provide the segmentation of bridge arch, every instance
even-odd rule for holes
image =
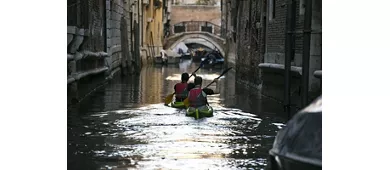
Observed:
[[[167,39],[166,44],[165,42],[164,46],[167,50],[167,48],[172,49],[181,42],[188,42],[200,44],[208,47],[212,49],[216,48],[220,51],[224,58],[225,56],[226,58],[225,51],[225,40],[214,34],[213,34],[206,32],[186,32],[182,33],[179,33],[175,34]],[[190,40],[193,39],[201,39],[206,40],[204,41],[193,41]],[[204,43],[206,42],[208,42],[209,43]]]

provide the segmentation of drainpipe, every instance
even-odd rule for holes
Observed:
[[[104,52],[108,52],[107,45],[107,38],[108,40],[107,33],[107,2],[104,2],[103,5],[103,19],[104,17],[103,27],[104,31],[103,29],[104,39]]]
[[[303,48],[302,69],[302,79],[301,83],[302,89],[302,96],[301,102],[302,108],[308,105],[308,101],[309,81],[309,73],[310,55],[311,31],[312,11],[312,0],[305,0],[305,5],[304,26]]]
[[[294,55],[293,44],[294,46],[294,37],[293,37],[295,26],[295,21],[296,15],[295,17],[296,1],[294,0],[290,0],[287,5],[286,27],[285,50],[285,79],[284,83],[285,87],[284,94],[284,105],[285,111],[287,114],[289,120],[291,116],[291,114],[290,116],[291,110],[290,92],[291,90],[290,84],[291,74],[291,59]]]
[[[139,9],[137,10],[138,14],[138,27],[139,27],[138,29],[140,34],[137,36],[140,36],[139,39],[140,42],[139,45],[140,46],[142,45],[143,46],[141,34],[141,30],[142,28],[143,30],[143,26],[141,29],[141,17],[140,18],[141,12],[141,7],[140,7],[142,4],[141,0],[138,0],[137,4],[138,2],[137,8]],[[140,48],[142,47],[138,47]]]

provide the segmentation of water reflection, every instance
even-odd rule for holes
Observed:
[[[278,117],[279,105],[265,100],[249,89],[244,89],[234,83],[235,72],[229,72],[221,81],[221,95],[209,96],[209,103],[214,109],[214,117],[198,120],[185,116],[185,111],[164,106],[162,102],[166,95],[173,92],[173,85],[179,81],[181,72],[185,71],[191,72],[197,68],[196,63],[185,66],[157,67],[148,67],[143,69],[140,76],[135,76],[116,79],[84,101],[79,106],[68,112],[68,168],[73,169],[108,169],[112,168],[159,169],[213,169],[264,168],[266,164],[267,153],[271,147],[277,130],[283,126],[284,118]],[[198,74],[210,82],[220,74],[221,70],[208,70],[200,69]]]

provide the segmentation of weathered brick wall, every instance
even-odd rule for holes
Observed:
[[[249,81],[251,74],[252,71],[250,65],[250,60],[252,57],[250,53],[250,41],[249,37],[250,37],[248,28],[249,16],[249,1],[241,1],[239,5],[238,11],[238,15],[237,40],[237,46],[240,48],[237,48],[237,59],[236,63],[237,73],[239,77],[243,80],[247,80]]]
[[[121,61],[122,55],[121,53],[122,47],[120,35],[120,23],[123,12],[123,5],[121,1],[113,0],[115,1],[108,1],[107,4],[107,50],[109,54],[110,56],[111,54],[111,61],[112,65],[111,68],[115,68],[119,66]]]
[[[259,85],[261,82],[260,76],[261,72],[258,66],[259,63],[263,61],[263,56],[264,50],[261,43],[262,39],[261,34],[263,30],[256,23],[260,24],[261,20],[261,15],[260,11],[261,5],[261,1],[252,0],[248,1],[237,1],[234,3],[238,3],[238,12],[236,17],[238,18],[237,23],[237,32],[236,36],[237,46],[237,58],[236,62],[237,72],[238,76],[245,81],[249,81],[257,85]]]
[[[227,24],[222,25],[222,29],[226,31],[226,39],[228,40],[229,36],[233,36],[232,39],[236,39],[236,41],[228,42],[227,46],[231,47],[233,43],[237,43],[236,64],[238,76],[242,77],[243,80],[251,81],[255,84],[261,84],[261,71],[257,64],[266,62],[282,64],[284,63],[285,33],[287,6],[285,0],[275,0],[275,18],[270,20],[268,13],[269,8],[268,6],[269,0],[251,0],[245,1],[227,0],[222,3],[223,8],[228,8],[224,14],[223,14],[226,19],[225,23],[231,23],[231,27]],[[300,13],[300,1],[297,1],[296,14],[296,31],[298,32],[295,36],[295,57],[292,61],[292,66],[301,66],[302,61],[303,36],[302,32],[303,28],[303,13]]]
[[[227,22],[226,18],[227,14],[226,5],[225,6],[226,2],[225,1],[221,1],[222,5],[221,3],[221,36],[225,37],[226,35],[226,26]]]
[[[263,50],[261,44],[261,27],[256,27],[256,22],[260,24],[261,14],[260,16],[261,1],[256,0],[252,0],[250,1],[249,2],[249,6],[250,10],[249,13],[250,15],[248,19],[248,24],[247,28],[249,43],[250,58],[248,62],[249,66],[252,71],[249,75],[249,80],[253,79],[252,80],[255,85],[257,85],[261,84],[261,78],[260,80],[261,71],[257,64],[261,63],[263,60]]]
[[[67,53],[68,75],[67,74],[68,86],[77,87],[72,89],[72,96],[83,96],[83,94],[78,94],[78,85],[80,90],[85,87],[87,91],[92,89],[99,83],[103,81],[106,77],[114,74],[122,68],[123,73],[134,72],[131,60],[133,60],[130,53],[132,39],[131,38],[132,33],[131,28],[131,20],[129,10],[132,0],[69,0],[67,6],[68,15],[67,18],[67,44],[68,48]],[[123,68],[130,68],[128,71]],[[139,65],[136,69],[139,70]],[[98,76],[93,76],[95,74]]]
[[[220,6],[216,6],[196,5],[174,5],[172,6],[171,19],[171,25],[182,22],[183,21],[208,21],[215,24],[220,26],[221,24],[221,11]]]
[[[221,29],[226,32],[227,47],[229,53],[236,47],[236,57],[228,56],[228,62],[235,61],[237,75],[240,79],[253,85],[257,85],[262,83],[263,92],[271,92],[271,86],[276,87],[274,91],[280,94],[268,94],[283,101],[283,96],[284,72],[275,70],[260,70],[257,64],[264,63],[284,64],[285,53],[286,23],[287,5],[288,1],[284,0],[275,0],[275,17],[270,19],[272,9],[269,4],[271,0],[249,0],[245,1],[231,0],[223,0],[222,4],[225,9],[223,14],[224,22]],[[302,67],[303,39],[304,7],[301,1],[297,0],[296,5],[295,32],[294,36],[295,42],[293,49],[296,55],[292,60],[291,66]],[[321,33],[312,34],[310,65],[310,87],[319,82],[312,76],[312,72],[321,69]],[[312,25],[313,29],[321,31],[321,1],[317,0],[313,5],[313,16]],[[291,84],[291,91],[296,97],[299,96],[300,76],[293,76]],[[311,87],[311,90],[316,89]]]
[[[101,55],[105,50],[105,44],[106,40],[104,35],[105,29],[104,25],[105,21],[104,15],[105,13],[104,8],[105,4],[104,0],[87,0],[83,1],[69,0],[67,8],[68,13],[67,20],[67,49],[68,79],[69,83],[82,78],[79,73],[84,72],[86,76],[93,70],[100,70],[100,73],[104,72],[106,65],[102,56],[108,56],[106,55]]]
[[[101,52],[108,52],[107,63],[111,71],[131,59],[130,48],[131,50],[131,31],[130,27],[131,21],[129,14],[130,0],[88,0],[82,1],[70,0],[68,3],[68,26],[75,26],[70,28],[72,30],[84,29],[81,31],[83,37],[77,39],[70,36],[75,33],[68,33],[68,54],[73,54],[86,51],[94,53]]]
[[[130,10],[131,0],[107,0],[106,3],[107,41],[107,52],[110,56],[111,70],[116,68],[122,66],[123,69],[126,65],[131,66],[134,60],[133,56],[136,56],[131,53],[131,47],[132,39],[131,37],[135,35],[131,30],[131,26],[132,22],[130,16]]]
[[[268,23],[266,50],[265,58],[265,62],[270,63],[284,64],[285,48],[285,42],[286,34],[285,36],[287,7],[285,0],[275,0],[275,18],[269,21],[269,16],[267,17]],[[300,8],[299,1],[297,1],[296,6],[296,21],[295,30],[298,34],[295,34],[295,46],[293,47],[295,50],[295,56],[292,60],[292,66],[301,66],[302,64],[303,37],[302,30],[303,32],[303,25],[304,17],[300,13]]]
[[[233,30],[235,30],[235,26],[232,21],[232,19],[236,17],[237,13],[235,12],[233,7],[235,6],[230,2],[229,4],[226,0],[222,0],[222,12],[221,21],[222,19],[221,28],[221,35],[226,41],[225,47],[226,51],[225,61],[227,61],[227,66],[235,68],[236,64],[236,58],[237,54],[236,45],[236,37],[234,33],[233,34]]]
[[[270,20],[268,16],[267,18],[268,22],[267,39],[267,45],[266,43],[267,53],[275,54],[273,53],[279,53],[283,54],[284,52],[285,38],[285,31],[286,23],[285,25],[286,19],[286,6],[281,7],[283,6],[281,5],[285,3],[285,0],[275,0],[275,6],[276,4],[275,11],[275,18],[274,18]]]
[[[102,35],[104,28],[104,10],[105,0],[87,0],[78,2],[77,0],[69,0],[67,9],[68,13],[67,20],[67,26],[74,26],[79,29],[84,29],[84,35],[85,37],[80,45],[76,50],[81,51],[85,50],[94,52],[105,51],[104,47],[105,39],[104,35]],[[68,53],[75,53],[75,51],[68,49]]]
[[[301,59],[302,61],[303,45],[303,35],[304,17],[304,13],[300,13],[301,9],[300,8],[300,1],[297,1],[296,5],[296,32],[299,32],[299,34],[295,34],[295,59],[292,61],[294,62],[293,65],[297,66],[301,66],[302,64]]]

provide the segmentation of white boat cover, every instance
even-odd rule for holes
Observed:
[[[174,52],[179,53],[179,49],[181,48],[185,54],[188,50],[188,47],[186,46],[184,42],[181,42],[177,44],[173,50]]]
[[[168,58],[169,57],[179,57],[181,56],[177,53],[173,51],[168,49],[169,50],[162,50],[164,49],[160,50],[160,56],[164,59]]]

